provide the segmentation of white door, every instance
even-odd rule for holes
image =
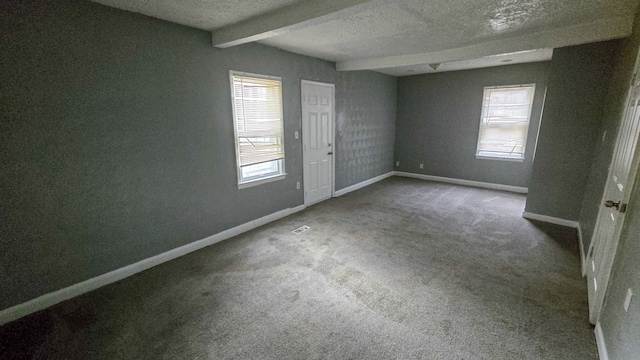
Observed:
[[[587,258],[587,273],[590,321],[595,324],[602,308],[605,294],[616,252],[628,201],[630,197],[638,164],[637,146],[640,129],[640,83],[637,79],[639,62],[637,59],[632,83],[629,90],[628,99],[623,119],[621,123],[606,185],[596,225]]]
[[[333,129],[334,85],[302,80],[302,125],[303,147],[303,159],[304,165],[303,169],[305,206],[331,197],[333,185],[333,143]]]

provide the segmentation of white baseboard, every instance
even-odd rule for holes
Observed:
[[[528,212],[524,211],[522,216],[527,219],[536,220],[553,224],[574,228],[578,228],[580,224],[576,221],[563,219],[544,215]]]
[[[387,173],[386,173],[364,181],[350,186],[339,190],[334,192],[334,197],[338,197],[350,192],[357,190],[387,178],[392,176],[396,173],[392,171]]]
[[[595,335],[598,352],[599,358],[601,360],[609,360],[608,354],[603,333],[602,328],[599,322],[598,322],[595,327]]]
[[[399,176],[427,180],[454,184],[468,186],[499,190],[525,194],[528,193],[528,188],[515,186],[483,182],[460,179],[428,175],[404,172],[396,171],[394,175]]]
[[[240,225],[205,238],[140,261],[70,286],[41,296],[21,304],[0,311],[0,325],[7,323],[80,295],[123,279],[150,268],[238,235],[268,223],[282,218],[305,209],[304,205],[293,208],[285,209]]]
[[[580,250],[581,268],[581,273],[582,277],[586,277],[586,260],[584,250],[583,236],[581,226],[581,225],[578,221],[577,228],[578,238]]]

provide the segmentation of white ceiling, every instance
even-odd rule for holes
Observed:
[[[431,72],[438,72],[546,60],[550,59],[553,48],[624,37],[631,33],[634,14],[638,4],[637,0],[376,0],[323,0],[93,0],[102,4],[206,30],[212,31],[213,46],[226,47],[254,41],[294,52],[335,62],[338,70],[373,70],[397,76]],[[436,70],[427,64],[442,63]]]

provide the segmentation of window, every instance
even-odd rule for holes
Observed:
[[[523,161],[534,93],[535,84],[503,87],[485,87],[476,156],[478,158],[487,158]]]
[[[235,133],[238,186],[241,188],[281,179],[286,175],[284,171],[284,158],[282,94],[281,78],[275,77],[250,74],[231,71],[230,76],[232,87],[233,114]]]

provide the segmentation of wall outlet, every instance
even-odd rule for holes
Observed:
[[[400,165],[400,162],[398,161],[396,161],[395,165],[396,167]]]
[[[419,166],[420,169],[423,169],[424,168],[424,164],[421,163]]]
[[[628,310],[633,293],[631,288],[628,288],[627,294],[624,303],[624,308],[625,312],[628,312]]]
[[[299,190],[301,185],[300,182],[297,182],[296,185],[296,189]]]

